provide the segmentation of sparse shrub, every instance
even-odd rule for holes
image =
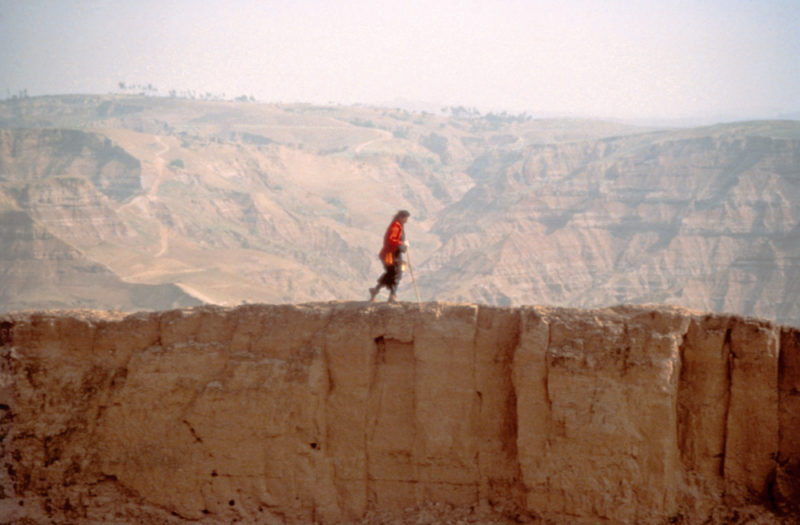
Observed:
[[[432,152],[438,155],[443,163],[449,162],[450,156],[447,149],[448,141],[446,137],[432,132],[431,134],[421,139],[420,144]]]
[[[376,127],[374,122],[370,120],[367,120],[358,118],[350,119],[350,123],[356,126],[371,128],[375,128]]]

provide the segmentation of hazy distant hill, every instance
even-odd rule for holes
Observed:
[[[196,300],[233,304],[244,301],[285,302],[363,298],[381,270],[376,256],[385,226],[399,207],[412,211],[408,234],[422,299],[461,300],[503,304],[605,305],[627,302],[665,302],[690,307],[756,315],[800,325],[800,201],[800,123],[793,121],[753,122],[693,129],[653,130],[595,121],[533,119],[525,115],[480,115],[460,107],[438,115],[385,108],[292,106],[126,96],[66,96],[11,100],[0,103],[0,167],[0,210],[30,219],[32,227],[76,251],[87,266],[100,265],[126,285],[170,285],[185,295],[176,305]],[[52,285],[41,304],[91,304],[98,300],[61,285]],[[39,265],[44,254],[33,249],[23,282],[56,283]],[[163,297],[148,304],[108,293],[121,309],[162,308]],[[0,286],[0,305],[16,309],[15,297],[26,288]],[[401,299],[415,299],[407,276],[401,287]],[[7,259],[0,259],[0,272],[10,276]],[[18,261],[12,279],[22,280]]]

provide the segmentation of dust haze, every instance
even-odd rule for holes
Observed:
[[[311,1],[283,3],[249,1],[221,2],[20,2],[0,1],[0,27],[4,51],[0,59],[0,96],[117,92],[121,84],[144,87],[149,94],[191,93],[198,96],[252,97],[262,102],[385,105],[432,110],[445,106],[464,106],[484,111],[527,112],[536,116],[594,117],[691,123],[744,119],[797,117],[800,112],[800,4],[792,1],[610,2],[572,1],[568,2],[474,1],[347,2]]]

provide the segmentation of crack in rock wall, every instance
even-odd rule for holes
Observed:
[[[785,516],[797,516],[800,487],[800,330],[755,319],[703,314],[670,307],[620,307],[598,310],[533,307],[507,308],[457,304],[393,305],[337,302],[299,305],[248,305],[235,308],[207,307],[124,316],[98,312],[26,312],[0,316],[0,521],[160,523],[207,522],[340,523],[401,514],[407,508],[434,502],[506,520],[570,523],[599,519],[619,523],[703,523],[723,509],[755,507]]]

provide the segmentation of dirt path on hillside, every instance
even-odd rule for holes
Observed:
[[[160,144],[161,148],[156,154],[155,164],[156,170],[156,177],[153,183],[147,193],[147,196],[151,199],[156,196],[159,188],[165,177],[167,162],[163,155],[169,151],[170,146],[166,144],[161,136],[156,136],[156,141]]]
[[[368,140],[358,145],[354,148],[354,152],[357,154],[361,153],[363,149],[375,143],[380,142],[391,140],[395,137],[388,131],[380,129],[373,130],[377,132],[382,136],[378,138]]]
[[[156,154],[155,164],[156,170],[156,177],[147,194],[148,200],[152,202],[157,199],[157,193],[159,188],[165,177],[167,169],[167,162],[164,156],[171,148],[163,140],[162,136],[156,136],[156,141],[161,145],[161,149]],[[153,256],[160,257],[164,255],[168,249],[168,238],[169,230],[163,223],[159,223],[160,250]]]

